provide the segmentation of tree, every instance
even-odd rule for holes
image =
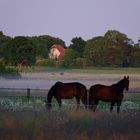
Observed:
[[[27,65],[31,65],[35,63],[36,51],[36,49],[33,44],[31,40],[30,41],[30,37],[19,36],[15,37],[13,40],[12,39],[9,43],[7,48],[8,50],[7,60],[12,64],[10,65],[16,65],[20,63],[23,63],[24,60],[26,66]]]
[[[139,67],[140,67],[140,48],[139,44],[135,44],[133,48],[132,55],[133,61],[133,65]]]
[[[127,66],[131,64],[131,53],[133,45],[133,43],[131,39],[127,38],[128,37],[124,34],[119,32],[119,31],[114,30],[110,30],[106,32],[104,36],[95,37],[90,40],[87,41],[84,52],[84,57],[85,55],[87,65],[94,66]]]
[[[77,53],[72,49],[70,48],[69,47],[66,51],[65,55],[63,59],[60,64],[60,66],[65,67],[71,67],[75,66],[75,61],[77,57]]]
[[[77,53],[77,57],[83,57],[83,52],[85,47],[86,41],[85,41],[80,37],[76,37],[71,40],[72,44],[70,44],[69,48],[70,48]]]
[[[4,35],[2,31],[0,31],[0,60],[2,58],[6,63],[7,49],[8,44],[12,39],[12,38],[8,36]]]
[[[95,37],[90,40],[88,40],[84,50],[84,56],[86,60],[86,65],[91,66],[103,66],[106,64],[104,63],[105,57],[106,49],[104,45],[104,38],[101,36],[97,36],[99,37]]]
[[[131,57],[131,52],[133,44],[132,40],[127,37],[128,36],[124,34],[119,32],[119,31],[114,30],[110,30],[106,32],[104,36],[105,44],[107,46],[111,46],[108,48],[113,49],[113,47],[115,51],[116,49],[116,53],[109,54],[113,56],[111,58],[115,59],[117,63],[114,64],[117,65],[121,65],[126,66],[130,65],[131,58],[130,55]]]

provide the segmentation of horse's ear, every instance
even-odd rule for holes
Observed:
[[[124,76],[124,79],[126,79],[126,76]]]
[[[129,79],[129,76],[127,76],[127,79]]]

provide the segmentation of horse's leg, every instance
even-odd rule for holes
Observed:
[[[80,107],[80,99],[76,97],[77,105],[77,109],[76,110],[78,111]]]
[[[62,105],[61,99],[57,97],[56,99],[59,105],[59,109],[61,109],[61,105]]]
[[[112,113],[114,105],[115,105],[115,102],[113,100],[111,103],[110,110],[111,114]]]
[[[120,108],[121,102],[120,100],[118,103],[117,101],[117,113],[121,112],[120,111]]]
[[[95,111],[97,107],[99,100],[100,99],[95,99],[93,103],[93,111]]]

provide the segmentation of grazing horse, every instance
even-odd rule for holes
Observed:
[[[51,107],[52,97],[56,98],[57,101],[59,105],[59,108],[61,108],[61,103],[62,105],[61,99],[70,99],[74,97],[76,98],[77,104],[77,110],[79,109],[80,105],[80,99],[85,106],[86,109],[87,107],[87,91],[86,87],[82,84],[77,82],[65,83],[60,82],[56,82],[51,88],[49,91],[47,96],[46,107],[47,110],[51,109]]]
[[[112,112],[113,110],[113,106],[114,108],[115,103],[117,103],[117,113],[119,113],[120,109],[121,101],[122,103],[124,89],[126,89],[128,92],[129,86],[129,75],[128,77],[124,76],[124,78],[117,83],[110,86],[102,85],[99,84],[91,86],[89,90],[89,108],[93,110],[94,111],[95,111],[99,101],[100,100],[107,102],[111,102],[110,111]]]

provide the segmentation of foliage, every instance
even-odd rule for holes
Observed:
[[[23,62],[24,61],[26,61],[26,64],[24,65],[30,65],[34,64],[35,60],[35,56],[36,52],[35,48],[32,44],[32,43],[28,37],[18,36],[16,37],[12,40],[10,42],[8,46],[7,45],[8,54],[9,54],[11,55],[7,55],[7,60],[12,64],[10,65],[15,65],[15,66]]]
[[[139,57],[140,59],[139,47],[140,41],[136,44],[124,34],[116,30],[109,30],[103,35],[105,36],[98,36],[94,37],[91,39],[86,41],[84,40],[80,37],[76,37],[71,40],[71,43],[67,49],[65,57],[62,61],[56,64],[65,67],[75,67],[96,66],[103,67],[107,66],[114,67],[128,67],[133,66],[138,67],[140,66],[140,62]],[[4,59],[3,60],[6,65],[10,65],[14,66],[18,65],[27,66],[35,65],[36,63],[36,58],[39,57],[43,59],[45,59],[44,60],[39,60],[38,65],[45,65],[45,60],[46,58],[48,62],[49,63],[50,63],[49,56],[48,56],[51,46],[55,44],[59,44],[66,48],[65,43],[64,41],[58,38],[47,35],[35,36],[27,37],[29,36],[17,36],[13,38],[8,36],[4,35],[2,31],[0,31],[0,59]],[[52,65],[53,67],[53,64],[47,64],[48,65]]]
[[[12,67],[8,67],[5,65],[5,61],[2,57],[0,60],[0,72],[1,74],[6,73],[18,73],[18,69]]]
[[[84,55],[86,59],[87,65],[100,66],[104,66],[105,54],[106,50],[105,46],[103,46],[104,41],[103,37],[99,37],[101,36],[97,37],[96,37],[88,41],[87,42],[86,47],[85,45]]]
[[[52,37],[47,35],[40,36],[36,37],[37,36],[32,37],[20,36],[16,36],[15,38],[11,38],[6,36],[1,32],[0,37],[0,58],[3,58],[6,62],[9,65],[13,65],[15,66],[20,64],[28,66],[35,65],[36,57],[41,57],[45,59],[48,58],[48,54],[50,49],[53,44],[60,44],[64,46],[65,48],[65,43],[61,39]]]
[[[75,60],[77,57],[77,51],[76,53],[73,49],[69,48],[68,48],[62,61],[60,64],[60,66],[65,67],[71,67],[75,66]]]
[[[77,57],[83,57],[83,52],[85,47],[86,41],[85,41],[80,37],[76,37],[71,40],[72,44],[70,44],[69,48],[72,49],[76,54],[77,52]]]
[[[133,65],[136,66],[140,67],[140,45],[138,44],[134,46],[132,54],[133,61]]]
[[[109,30],[111,31],[107,31],[104,36],[102,36],[96,37],[92,39],[87,41],[85,48],[84,53],[87,63],[87,65],[102,66],[130,66],[131,64],[131,59],[132,43],[131,39],[127,38],[127,36],[126,35],[119,32],[115,30]]]
[[[46,59],[46,66],[49,67],[55,67],[56,65],[56,64],[55,60],[51,59]]]
[[[54,67],[56,64],[55,60],[51,59],[37,58],[36,62],[36,66],[43,66]]]
[[[7,61],[6,56],[11,55],[7,53],[7,47],[9,43],[12,39],[11,37],[4,35],[2,31],[0,33],[0,60],[1,58],[4,59],[5,63]]]
[[[0,74],[12,73],[13,74],[19,74],[18,69],[11,67],[9,67],[5,65],[0,63]]]
[[[46,59],[37,59],[35,65],[38,66],[46,66]]]
[[[31,37],[32,43],[33,41],[34,46],[36,46],[36,56],[39,57],[46,58],[44,59],[48,58],[48,56],[51,46],[55,44],[59,44],[65,47],[65,45],[64,41],[58,38],[55,38],[48,35],[41,35],[43,36],[35,37]]]
[[[86,62],[85,58],[79,58],[81,57],[75,59],[75,67],[77,68],[81,68],[85,67],[86,63]]]

